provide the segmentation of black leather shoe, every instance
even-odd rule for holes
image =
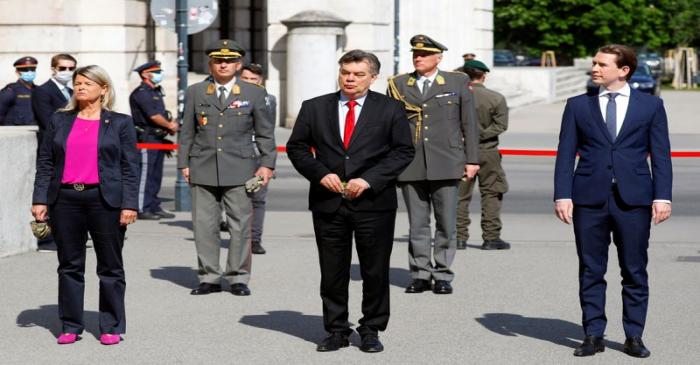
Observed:
[[[175,218],[175,214],[167,212],[163,210],[160,210],[160,211],[153,213],[156,215],[162,218],[169,219]]]
[[[455,247],[459,250],[463,250],[467,249],[467,240],[457,240],[457,247]]]
[[[321,341],[317,346],[317,351],[321,352],[325,352],[336,351],[343,347],[348,347],[349,343],[348,336],[339,332],[333,332]]]
[[[220,224],[220,231],[226,232],[227,230],[228,232],[228,225],[226,221],[221,221]]]
[[[641,337],[631,337],[626,339],[624,346],[624,352],[629,355],[635,357],[642,358],[646,358],[650,356],[650,351],[647,349],[642,341]]]
[[[414,279],[410,285],[405,289],[405,293],[421,293],[425,291],[430,290],[430,282],[429,280],[419,279]]]
[[[221,292],[221,286],[217,284],[205,283],[200,283],[197,289],[192,290],[190,294],[193,295],[205,295],[218,292]]]
[[[584,340],[581,345],[576,348],[573,354],[578,357],[590,356],[594,355],[599,352],[604,352],[605,346],[603,337],[591,336],[586,336]]]
[[[159,215],[149,212],[143,212],[137,214],[137,218],[140,220],[159,220],[161,217]]]
[[[252,242],[252,253],[255,254],[265,254],[266,252],[266,251],[262,246],[260,242]]]
[[[361,351],[369,353],[375,353],[382,352],[384,349],[383,345],[379,339],[377,334],[371,333],[373,334],[368,334],[362,337],[360,348]]]
[[[251,294],[251,292],[247,285],[242,283],[236,283],[231,285],[230,291],[233,295],[240,296],[247,296]]]
[[[510,249],[511,245],[507,242],[504,241],[500,239],[496,239],[498,240],[485,241],[483,242],[482,247],[483,250],[505,250]]]
[[[448,281],[440,280],[436,280],[433,285],[433,289],[432,289],[435,294],[452,294],[453,290],[449,282]]]

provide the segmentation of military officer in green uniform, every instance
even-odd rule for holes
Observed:
[[[508,124],[508,109],[505,97],[499,93],[489,89],[484,86],[486,75],[490,70],[483,62],[476,60],[466,61],[463,68],[471,80],[471,86],[475,99],[480,128],[479,157],[480,170],[477,175],[479,189],[481,196],[481,223],[483,243],[481,248],[486,250],[503,249],[510,249],[510,244],[502,240],[500,236],[502,225],[500,215],[502,199],[508,188],[505,174],[501,164],[501,156],[498,150],[499,135],[506,131]],[[459,196],[457,216],[457,227],[458,249],[466,249],[469,236],[468,228],[471,221],[469,215],[469,207],[475,180],[462,180],[459,185]]]
[[[246,182],[256,177],[262,177],[262,182],[265,186],[273,175],[276,158],[276,148],[274,138],[274,123],[270,118],[265,99],[267,94],[263,87],[241,81],[237,76],[245,52],[236,42],[226,39],[213,42],[207,49],[211,77],[187,88],[183,122],[179,138],[178,167],[192,187],[192,215],[198,263],[199,286],[190,293],[200,295],[221,291],[221,278],[230,283],[230,292],[235,295],[250,295],[248,284],[250,278],[251,260],[251,220],[252,210],[251,193],[246,191]],[[226,215],[230,239],[226,269],[222,272],[219,265],[220,245],[219,226],[222,201]],[[252,134],[260,155],[256,156]]]
[[[467,74],[437,70],[446,47],[425,35],[416,35],[410,39],[415,71],[390,78],[388,95],[404,102],[412,133],[416,153],[414,159],[399,177],[399,183],[408,210],[410,227],[409,234],[409,266],[413,281],[406,290],[407,293],[419,293],[430,289],[437,294],[451,294],[453,289],[451,285],[454,275],[450,267],[456,253],[456,213],[458,182],[463,177],[473,178],[479,169],[478,146],[478,128],[473,96],[468,87],[469,79]],[[434,241],[431,233],[430,218],[431,206],[435,217],[435,230]]]

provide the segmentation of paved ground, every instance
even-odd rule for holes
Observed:
[[[94,255],[90,250],[85,303],[87,330],[80,342],[71,346],[56,346],[54,337],[60,329],[56,311],[56,257],[50,254],[32,253],[0,259],[0,309],[0,364],[192,364],[197,363],[266,364],[389,363],[502,364],[637,363],[620,351],[623,340],[619,276],[614,247],[611,252],[608,294],[608,351],[586,360],[576,359],[570,354],[582,334],[577,295],[577,264],[571,228],[556,221],[551,212],[552,158],[504,157],[511,189],[504,204],[504,237],[513,243],[512,251],[488,252],[476,249],[479,239],[455,257],[455,295],[403,294],[403,288],[408,284],[406,235],[408,223],[404,212],[398,213],[391,277],[392,316],[388,331],[381,336],[387,351],[372,356],[358,351],[359,336],[352,337],[354,346],[335,353],[315,353],[315,342],[323,337],[320,299],[318,295],[319,272],[310,216],[306,209],[306,183],[293,170],[285,155],[280,156],[277,178],[269,195],[264,241],[268,254],[253,257],[252,297],[241,298],[224,293],[202,297],[189,296],[189,290],[197,284],[190,214],[178,213],[175,219],[156,222],[139,222],[129,228],[125,250],[128,332],[122,345],[102,347],[97,340],[97,285]],[[700,361],[695,351],[700,339],[700,292],[697,285],[700,274],[700,186],[700,159],[675,159],[674,215],[670,221],[653,228],[650,252],[651,301],[645,339],[653,356],[644,362],[660,364],[692,364]],[[554,148],[561,104],[525,108],[514,112],[511,130],[504,140],[504,147]],[[700,149],[700,132],[690,106],[697,105],[700,93],[665,93],[673,132],[683,150]],[[359,319],[361,285],[357,265],[353,265],[350,292],[352,321]],[[163,193],[168,208],[173,205],[174,164],[169,159]],[[289,131],[279,130],[278,139],[281,145]],[[478,238],[481,232],[475,225],[472,236]],[[542,143],[554,137],[554,147]]]

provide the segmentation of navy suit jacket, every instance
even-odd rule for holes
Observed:
[[[583,205],[601,205],[609,198],[613,177],[616,181],[621,198],[627,205],[638,206],[652,205],[653,200],[672,200],[672,169],[667,119],[666,113],[661,99],[632,89],[628,107],[622,126],[614,142],[609,135],[601,112],[597,93],[577,96],[569,99],[565,108],[560,132],[554,179],[554,200],[571,198],[574,204]],[[574,171],[574,163],[578,152],[579,160]],[[650,155],[651,171],[647,160]]]
[[[48,81],[34,89],[32,95],[32,110],[36,121],[41,130],[46,130],[50,121],[51,117],[57,110],[66,106],[68,101],[53,80],[49,79]],[[72,91],[69,87],[68,90],[69,94],[72,95]]]
[[[395,186],[397,178],[413,159],[414,149],[409,125],[403,103],[373,91],[369,91],[350,140],[349,147],[345,150],[340,136],[338,107],[339,101],[339,92],[323,95],[303,102],[287,145],[287,155],[298,172],[310,181],[309,209],[316,212],[333,213],[340,207],[342,200],[341,195],[330,191],[320,184],[320,180],[329,173],[336,173],[342,181],[348,181],[354,178],[362,178],[371,185],[364,193],[350,202],[350,208],[357,211],[385,211],[397,209],[397,197]]]
[[[138,210],[138,163],[139,159],[136,147],[136,134],[131,117],[124,114],[108,111],[103,109],[101,115],[98,136],[98,159],[99,189],[102,196],[109,206],[116,208]],[[55,203],[59,192],[65,164],[66,142],[76,118],[78,112],[57,112],[52,117],[48,126],[40,147],[33,193],[33,204],[42,204],[49,205]]]

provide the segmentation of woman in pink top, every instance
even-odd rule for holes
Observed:
[[[40,148],[34,188],[32,211],[36,221],[49,221],[58,248],[59,314],[63,326],[58,340],[59,344],[73,344],[84,329],[83,312],[84,279],[87,233],[92,237],[97,258],[97,271],[100,283],[99,317],[100,343],[107,345],[118,344],[125,329],[125,280],[122,256],[122,250],[126,225],[136,221],[138,202],[138,188],[136,136],[131,117],[111,111],[114,103],[114,92],[110,78],[102,68],[94,65],[76,69],[73,78],[74,94],[68,106],[53,115],[47,129]]]

